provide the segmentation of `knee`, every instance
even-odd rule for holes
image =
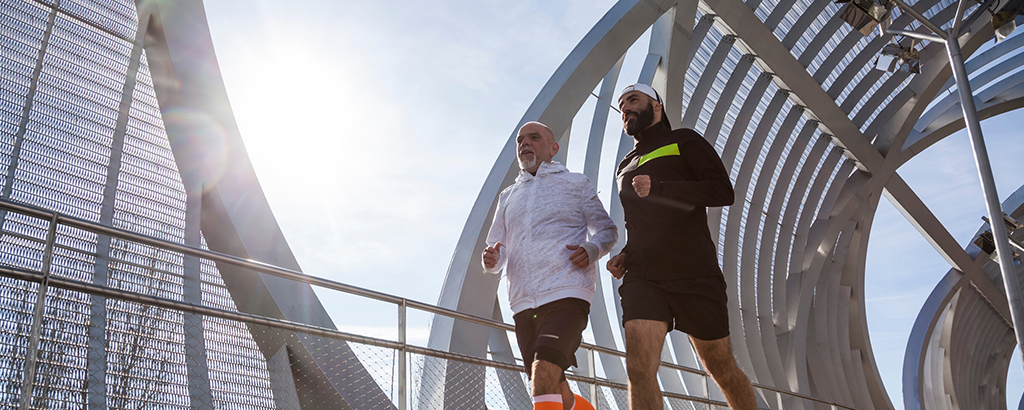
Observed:
[[[721,380],[722,382],[729,383],[734,380],[746,379],[745,375],[736,362],[732,357],[727,357],[725,358],[718,358],[715,360],[710,360],[705,363],[708,372],[717,380]]]
[[[653,358],[643,357],[639,355],[631,355],[627,352],[626,362],[627,374],[629,379],[642,381],[649,380],[656,378],[658,369],[660,364],[657,358]]]
[[[736,366],[735,361],[730,357],[715,357],[704,360],[704,363],[707,371],[713,375],[724,376],[731,372]]]

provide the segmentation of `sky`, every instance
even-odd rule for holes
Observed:
[[[205,4],[219,64],[244,143],[264,191],[291,248],[306,273],[431,304],[436,303],[455,246],[472,205],[499,152],[531,102],[560,63],[614,2],[609,0],[421,2],[207,0]],[[950,267],[890,203],[882,199],[874,220],[868,251],[865,290],[867,316],[875,358],[893,405],[902,409],[901,386],[903,356],[910,328],[925,298]],[[985,210],[967,136],[960,131],[904,165],[898,172],[963,246],[978,229]],[[1012,124],[1020,121],[1019,111],[983,122],[998,189],[1004,197],[1024,183],[1024,148]],[[364,308],[393,312],[395,307],[326,291],[317,292],[340,330],[394,338],[394,315],[351,314]],[[1017,350],[1007,386],[1009,407],[1015,409],[1024,389],[1024,370]],[[409,314],[409,339],[426,341],[429,315]],[[639,70],[629,57],[645,54],[647,39],[642,37],[627,56],[623,72],[635,77]],[[598,186],[606,205],[610,189],[610,161],[604,161],[601,178],[609,187]],[[581,150],[566,160],[570,170],[582,171]],[[581,110],[586,123],[594,109],[592,98]],[[618,136],[618,125],[613,118],[606,133]]]

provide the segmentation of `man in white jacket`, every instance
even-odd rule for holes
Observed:
[[[501,192],[493,221],[486,240],[488,245],[481,256],[485,272],[495,274],[506,267],[510,305],[513,311],[517,338],[527,372],[531,379],[535,409],[554,410],[585,409],[590,404],[572,393],[563,372],[575,362],[575,353],[587,324],[591,300],[594,295],[597,270],[595,262],[610,251],[618,236],[617,229],[598,198],[595,188],[585,175],[569,172],[567,168],[552,160],[559,148],[550,129],[539,122],[530,122],[521,127],[517,135],[517,157],[522,170],[513,185]]]

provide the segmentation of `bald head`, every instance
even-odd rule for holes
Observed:
[[[517,136],[517,158],[521,168],[534,175],[542,162],[551,162],[552,158],[557,154],[559,147],[555,141],[553,133],[551,129],[540,122],[532,121],[523,125],[519,130]]]

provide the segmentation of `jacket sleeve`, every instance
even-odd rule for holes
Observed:
[[[725,206],[732,205],[735,200],[735,194],[728,174],[725,169],[719,156],[712,146],[700,136],[689,140],[680,149],[680,154],[684,164],[698,180],[692,181],[652,181],[652,194],[664,198],[697,206],[708,207]]]
[[[582,245],[587,252],[591,264],[595,263],[602,257],[610,252],[618,238],[618,230],[602,204],[594,187],[588,178],[584,177],[580,195],[583,214],[590,239]]]
[[[508,254],[506,238],[506,228],[504,215],[505,211],[504,207],[505,203],[505,191],[499,197],[498,205],[495,211],[494,217],[486,239],[486,247],[494,246],[498,242],[502,242],[502,246],[499,250],[499,257],[497,263],[494,268],[488,269],[483,266],[482,254],[481,257],[481,265],[485,273],[496,274],[500,272],[507,262],[507,254]]]

